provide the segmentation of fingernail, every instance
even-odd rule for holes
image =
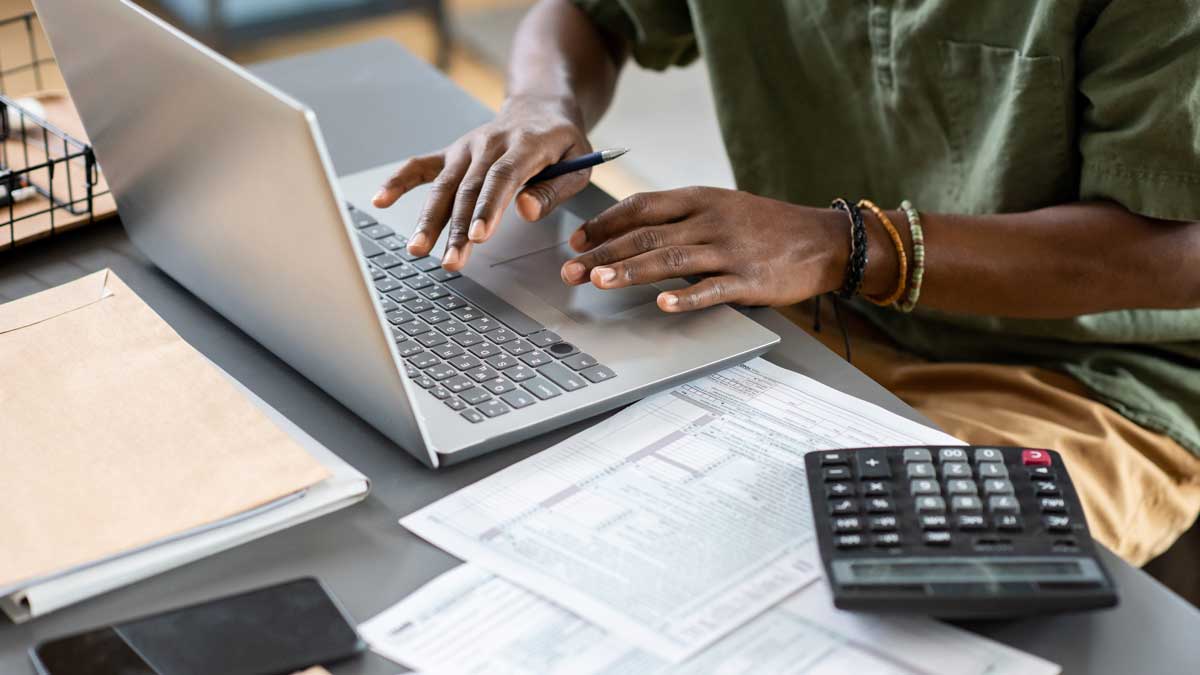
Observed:
[[[410,240],[408,246],[409,250],[420,250],[427,246],[427,236],[422,232],[417,232]]]
[[[376,193],[372,199],[373,202],[379,202],[384,199],[385,195],[385,191],[381,189],[381,190]]]
[[[671,294],[664,294],[663,299],[664,303],[669,307],[674,307],[679,304],[679,300],[678,296]]]
[[[468,237],[472,240],[477,241],[481,241],[484,239],[486,231],[486,221],[481,218],[477,218],[471,225],[468,232]]]
[[[594,270],[600,282],[606,284],[614,280],[616,276],[616,273],[613,269],[605,267],[599,267]]]
[[[580,280],[585,274],[585,268],[580,262],[572,261],[565,264],[563,268],[563,277],[572,281]]]
[[[458,247],[449,247],[445,253],[442,262],[442,266],[453,265],[458,263],[460,259],[460,253]]]
[[[586,244],[587,240],[586,232],[581,229],[575,232],[569,239],[569,245],[576,250],[580,250]]]

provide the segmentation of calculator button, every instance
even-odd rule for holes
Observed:
[[[869,519],[869,529],[873,531],[890,531],[898,529],[898,522],[896,516],[886,515],[881,516],[874,516]]]
[[[1057,512],[1061,513],[1066,511],[1066,503],[1064,499],[1060,497],[1043,497],[1039,499],[1040,509],[1044,512]]]
[[[988,497],[988,510],[993,513],[1002,513],[1015,514],[1019,512],[1019,506],[1017,500],[1012,495],[999,495]]]
[[[845,466],[834,466],[823,469],[823,477],[826,481],[835,480],[846,480],[851,477],[849,468]]]
[[[853,493],[852,489],[847,483],[839,482],[840,483],[835,483],[827,487],[827,496],[834,498],[848,496]]]
[[[831,513],[835,515],[858,513],[858,504],[855,500],[849,499],[837,499],[830,502],[830,507]]]
[[[966,449],[961,448],[941,448],[938,453],[940,462],[966,462],[968,458]]]
[[[1002,514],[994,516],[994,524],[997,529],[1005,531],[1020,531],[1022,528],[1022,522],[1019,516],[1011,514]]]
[[[988,495],[1009,495],[1014,494],[1014,489],[1012,483],[1005,479],[988,479],[983,482],[984,493]]]
[[[881,481],[867,481],[863,483],[863,494],[869,496],[888,496],[890,492],[887,482]]]
[[[948,525],[948,521],[946,515],[938,515],[931,514],[920,516],[919,519],[922,529],[928,530],[933,529],[945,529]]]
[[[929,463],[911,463],[906,466],[907,477],[911,479],[916,478],[931,478],[935,477],[935,473],[933,465]]]
[[[945,512],[946,508],[945,500],[939,496],[922,496],[915,499],[915,508],[918,513]]]
[[[905,464],[914,463],[928,463],[932,462],[931,452],[925,448],[908,448],[903,450],[903,461]]]
[[[867,450],[861,450],[855,453],[857,467],[860,478],[891,478],[891,472],[887,458],[883,451]]]
[[[863,536],[859,534],[845,534],[834,537],[834,541],[836,548],[850,548],[859,547],[864,544]]]
[[[885,547],[887,548],[899,546],[901,542],[900,535],[894,532],[880,534],[873,537],[873,544],[878,547]]]
[[[969,531],[986,529],[986,522],[983,516],[979,514],[959,514],[956,518],[956,525],[959,530]]]
[[[978,512],[982,510],[982,503],[979,497],[971,495],[961,495],[952,497],[951,502],[951,509],[956,512]]]
[[[945,546],[951,544],[951,534],[947,531],[928,531],[923,534],[923,539],[926,545],[935,546]]]
[[[840,465],[847,464],[847,457],[845,453],[837,452],[824,452],[821,456],[821,464],[825,466],[832,465]]]
[[[910,491],[912,495],[936,495],[940,492],[937,482],[932,480],[913,480],[910,484]]]
[[[980,478],[1008,478],[1007,467],[1003,464],[995,462],[987,462],[978,464],[977,468]]]
[[[1046,496],[1058,495],[1060,492],[1056,483],[1052,481],[1035,481],[1034,486],[1036,494]]]
[[[835,533],[844,533],[861,531],[862,527],[862,522],[858,516],[848,516],[833,519],[832,528]]]
[[[1023,465],[1030,466],[1051,466],[1051,458],[1048,452],[1041,450],[1027,449],[1022,451],[1021,457]]]
[[[967,479],[954,479],[946,482],[946,490],[948,495],[977,495],[977,487],[974,481]]]
[[[976,463],[989,462],[1003,462],[1003,454],[999,449],[991,448],[977,448],[974,452],[974,459]]]
[[[1053,471],[1050,467],[1042,466],[1035,467],[1030,467],[1028,470],[1029,477],[1034,480],[1052,478],[1056,477]]]
[[[1043,524],[1048,531],[1055,532],[1060,532],[1069,531],[1073,528],[1069,517],[1064,515],[1048,515],[1043,518]]]
[[[886,498],[877,497],[866,500],[867,511],[871,513],[889,513],[895,511],[894,506],[891,500]]]
[[[947,462],[942,465],[942,469],[943,477],[947,479],[956,478],[970,478],[972,475],[970,465],[965,462]]]

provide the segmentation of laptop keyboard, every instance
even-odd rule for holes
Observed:
[[[473,424],[614,378],[614,372],[469,278],[442,269],[436,258],[412,256],[406,249],[407,239],[350,205],[350,211],[368,267],[409,377],[419,386]]]

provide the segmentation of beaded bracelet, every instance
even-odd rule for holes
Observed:
[[[851,221],[851,247],[842,288],[837,292],[838,296],[844,299],[849,299],[858,294],[862,284],[867,262],[867,241],[865,227],[860,208],[844,199],[838,197],[830,207],[847,213]]]
[[[890,306],[902,298],[907,287],[908,271],[907,257],[903,241],[898,231],[886,213],[870,200],[863,199],[858,202],[858,206],[867,208],[877,217],[887,232],[895,248],[898,258],[898,276],[896,286],[893,292],[884,297],[862,296],[868,301],[879,306]]]
[[[912,312],[917,305],[920,295],[925,265],[925,250],[922,225],[918,211],[907,199],[900,204],[900,209],[904,212],[909,222],[913,245],[913,268],[907,296],[903,301],[896,303],[895,308],[904,313]]]

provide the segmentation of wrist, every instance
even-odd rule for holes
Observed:
[[[900,282],[900,256],[890,235],[880,219],[865,207],[862,211],[867,233],[868,249],[868,263],[865,270],[861,294],[877,298],[885,298],[895,291]],[[912,250],[911,235],[906,218],[902,212],[897,210],[885,210],[885,214],[894,225],[906,252]]]
[[[828,244],[825,248],[824,264],[819,266],[820,271],[817,286],[819,293],[834,292],[841,288],[844,282],[851,251],[851,221],[845,213],[830,208],[828,209],[814,209],[816,225],[823,232],[822,240]]]
[[[531,91],[519,91],[510,93],[506,98],[501,108],[502,113],[522,110],[527,111],[540,111],[546,114],[564,117],[583,129],[583,118],[582,109],[577,99],[570,95]]]

